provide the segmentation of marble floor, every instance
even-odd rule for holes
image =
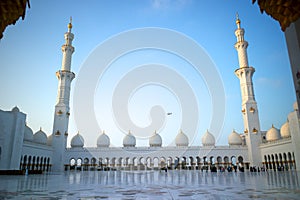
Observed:
[[[179,171],[175,170],[166,172],[152,171],[98,171],[66,172],[62,174],[52,174],[17,176],[0,176],[0,199],[102,199],[185,199],[284,199],[300,199],[300,178],[298,173],[294,171],[278,172],[262,172],[258,173],[250,172],[232,172],[216,173],[196,171]]]

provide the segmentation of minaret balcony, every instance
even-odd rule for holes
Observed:
[[[254,111],[256,110],[252,107],[250,107],[249,111],[252,113],[256,112]]]

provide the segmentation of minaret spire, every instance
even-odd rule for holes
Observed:
[[[237,28],[240,29],[240,25],[241,21],[240,21],[238,13],[236,13],[236,20]]]
[[[68,25],[68,32],[71,33],[72,25],[72,17],[70,17],[70,21]]]
[[[258,112],[257,105],[255,98],[253,87],[252,77],[255,71],[255,68],[248,66],[248,59],[247,52],[248,42],[244,40],[244,34],[245,32],[243,28],[241,28],[241,22],[237,13],[236,19],[237,29],[235,30],[235,34],[237,38],[237,41],[234,46],[238,53],[239,68],[235,72],[236,76],[239,78],[240,82],[241,93],[242,99],[242,110],[244,125],[244,131],[246,138],[246,143],[248,147],[248,153],[250,165],[257,166],[261,165],[260,150],[258,147],[261,142],[261,136],[259,118]]]
[[[72,43],[74,36],[71,32],[72,26],[72,19],[71,17],[68,26],[68,31],[64,35],[65,40],[65,44],[62,45],[61,49],[63,54],[61,70],[57,71],[56,75],[58,79],[58,85],[57,102],[55,108],[53,129],[52,136],[52,145],[54,150],[53,157],[53,171],[63,171],[63,159],[66,146],[67,142],[68,131],[68,127],[70,111],[69,105],[70,97],[71,83],[75,76],[75,75],[71,70],[71,63],[72,55],[74,51],[74,46],[73,48]]]

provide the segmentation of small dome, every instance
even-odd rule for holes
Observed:
[[[294,102],[293,107],[294,111],[297,111],[298,109],[298,102],[296,102],[298,101]]]
[[[289,137],[291,136],[290,132],[289,123],[288,121],[282,125],[280,131],[281,136],[282,138]]]
[[[40,144],[47,144],[47,137],[46,133],[41,130],[43,129],[41,129],[33,135],[33,141]]]
[[[84,145],[84,139],[79,133],[79,131],[71,140],[71,146],[72,148],[77,147],[83,147]]]
[[[104,131],[103,132],[98,138],[97,141],[97,147],[109,147],[110,145],[110,138],[106,135]]]
[[[135,147],[136,143],[136,138],[132,135],[130,131],[129,132],[123,139],[123,146],[126,147]]]
[[[16,106],[13,108],[12,107],[12,111],[15,112],[20,112],[19,108]]]
[[[229,135],[228,140],[228,144],[231,145],[242,145],[242,140],[239,134],[233,130],[231,134]]]
[[[188,146],[189,144],[189,140],[186,134],[181,131],[183,130],[180,130],[180,131],[177,135],[175,139],[176,146]]]
[[[272,125],[272,127],[267,131],[266,136],[266,140],[268,141],[272,141],[280,139],[280,134],[279,130]]]
[[[161,147],[162,145],[162,139],[160,135],[155,131],[153,135],[149,138],[149,146],[152,147]]]
[[[215,139],[213,135],[207,130],[205,134],[203,135],[202,140],[202,145],[205,146],[214,146],[215,144]]]
[[[31,128],[26,125],[25,124],[24,133],[24,140],[27,141],[33,141],[33,132]]]

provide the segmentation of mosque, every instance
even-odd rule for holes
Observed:
[[[278,129],[273,126],[267,131],[260,130],[258,107],[255,98],[252,79],[255,69],[248,64],[247,51],[248,43],[244,38],[245,31],[241,26],[241,22],[238,17],[236,21],[237,27],[235,33],[237,40],[234,46],[238,54],[239,68],[234,71],[240,81],[242,104],[241,111],[244,123],[244,133],[233,132],[228,135],[228,145],[216,146],[214,134],[207,131],[202,138],[202,145],[196,146],[189,146],[189,137],[180,129],[175,139],[175,146],[163,147],[161,136],[155,132],[149,139],[149,147],[136,147],[136,139],[133,133],[128,133],[123,139],[123,147],[111,147],[109,135],[105,133],[100,134],[94,147],[84,147],[84,138],[79,133],[71,139],[71,148],[67,147],[68,127],[70,112],[69,106],[71,83],[75,76],[71,69],[71,61],[74,50],[72,43],[74,36],[71,30],[73,25],[68,23],[68,31],[64,34],[65,42],[62,46],[62,67],[56,74],[58,81],[58,93],[54,116],[53,131],[49,136],[42,129],[34,133],[26,124],[26,114],[21,112],[16,106],[10,111],[0,110],[0,171],[19,170],[60,172],[66,170],[150,170],[164,168],[181,170],[185,169],[194,170],[209,168],[213,165],[217,167],[239,166],[248,169],[252,166],[264,167],[270,170],[295,170],[300,164],[300,132],[298,104],[294,104],[293,109],[287,117],[287,121]]]

